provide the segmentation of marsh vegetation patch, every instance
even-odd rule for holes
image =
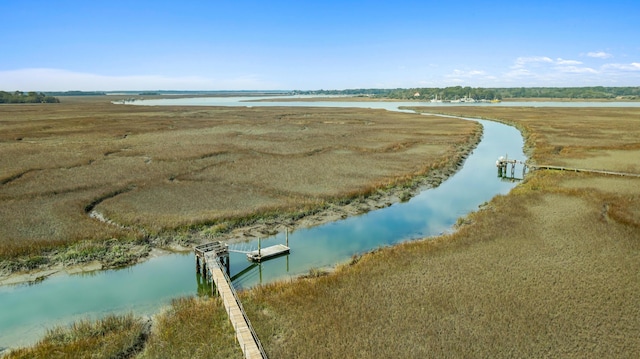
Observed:
[[[143,239],[163,232],[216,224],[231,218],[254,217],[264,211],[294,213],[324,206],[328,202],[370,193],[376,189],[405,181],[443,166],[452,166],[451,159],[477,138],[479,126],[472,122],[377,110],[316,108],[143,107],[115,105],[100,98],[69,101],[54,105],[24,106],[4,105],[0,108],[3,128],[0,138],[0,224],[2,229],[0,258],[33,254],[83,240],[104,240],[112,238]],[[99,213],[103,221],[88,217],[87,207]]]

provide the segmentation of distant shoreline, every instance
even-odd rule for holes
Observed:
[[[130,99],[138,100],[163,99],[196,98],[217,98],[240,97],[259,97],[268,96],[268,99],[262,99],[248,100],[245,102],[355,102],[414,102],[418,103],[427,101],[422,99],[418,100],[410,99],[400,99],[381,97],[375,97],[362,95],[291,95],[280,93],[269,94],[264,92],[242,92],[234,93],[230,92],[226,93],[207,93],[193,94],[187,93],[142,95],[138,94],[119,94],[72,96],[59,96],[60,101],[64,103],[93,102],[97,100],[104,100],[109,102]],[[625,98],[564,98],[542,97],[524,97],[522,98],[504,98],[500,100],[503,102],[592,102],[596,103],[607,102],[624,102],[635,103],[640,102],[640,98],[631,99]]]

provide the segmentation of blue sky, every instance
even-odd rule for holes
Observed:
[[[304,90],[325,89],[469,86],[476,87],[588,86],[640,86],[640,1],[469,1],[221,1],[217,0],[145,1],[96,0],[24,1],[0,0],[0,91],[105,90]]]

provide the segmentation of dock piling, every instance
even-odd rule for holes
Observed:
[[[508,156],[501,156],[496,162],[496,166],[498,169],[498,177],[503,178],[508,178],[514,180],[522,180],[526,174],[527,167],[528,167],[526,163],[522,161],[508,159]],[[522,164],[523,166],[522,174],[522,178],[515,178],[515,169],[517,164]],[[510,165],[510,178],[507,175],[507,169]]]

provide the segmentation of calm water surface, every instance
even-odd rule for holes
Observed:
[[[288,235],[291,254],[257,265],[251,265],[242,253],[231,253],[231,275],[237,288],[247,288],[257,284],[290,278],[307,272],[313,268],[321,268],[348,261],[350,257],[380,247],[450,231],[457,218],[477,209],[480,205],[498,194],[506,194],[516,183],[498,179],[495,161],[499,156],[507,154],[512,158],[524,160],[522,135],[515,129],[505,125],[488,121],[480,121],[484,127],[483,139],[467,160],[460,171],[436,188],[424,191],[407,202],[312,228],[296,230]],[[195,273],[195,260],[192,254],[163,256],[129,268],[96,272],[88,275],[55,276],[35,285],[0,286],[0,348],[29,345],[42,336],[49,327],[87,318],[98,318],[107,314],[132,312],[138,315],[153,315],[174,298],[206,292],[206,287]],[[252,106],[315,106],[384,108],[393,110],[400,106],[417,104],[366,102],[356,104],[336,102],[314,103],[253,103]],[[222,98],[206,105],[246,106],[237,99]],[[263,247],[286,241],[282,233],[262,240]],[[238,250],[257,250],[257,241],[231,246]],[[190,104],[201,105],[202,99],[180,99],[180,105]],[[515,172],[521,174],[521,168]]]
[[[610,102],[604,101],[600,102],[594,101],[564,101],[560,102],[554,101],[529,101],[523,102],[513,101],[508,101],[497,103],[482,103],[478,102],[474,103],[437,103],[414,101],[399,101],[389,102],[365,101],[361,102],[355,101],[342,101],[334,102],[330,101],[312,102],[304,102],[299,99],[319,97],[310,95],[308,96],[280,96],[276,97],[270,96],[260,97],[256,96],[252,97],[209,97],[166,99],[152,99],[140,101],[128,102],[132,105],[155,106],[169,105],[194,106],[266,106],[323,107],[348,107],[371,108],[382,108],[393,110],[403,106],[480,106],[503,107],[640,107],[640,101],[615,102],[611,101]],[[269,99],[278,99],[278,102],[254,102],[258,100],[267,100]],[[289,98],[296,99],[296,102],[283,102],[282,100]]]

